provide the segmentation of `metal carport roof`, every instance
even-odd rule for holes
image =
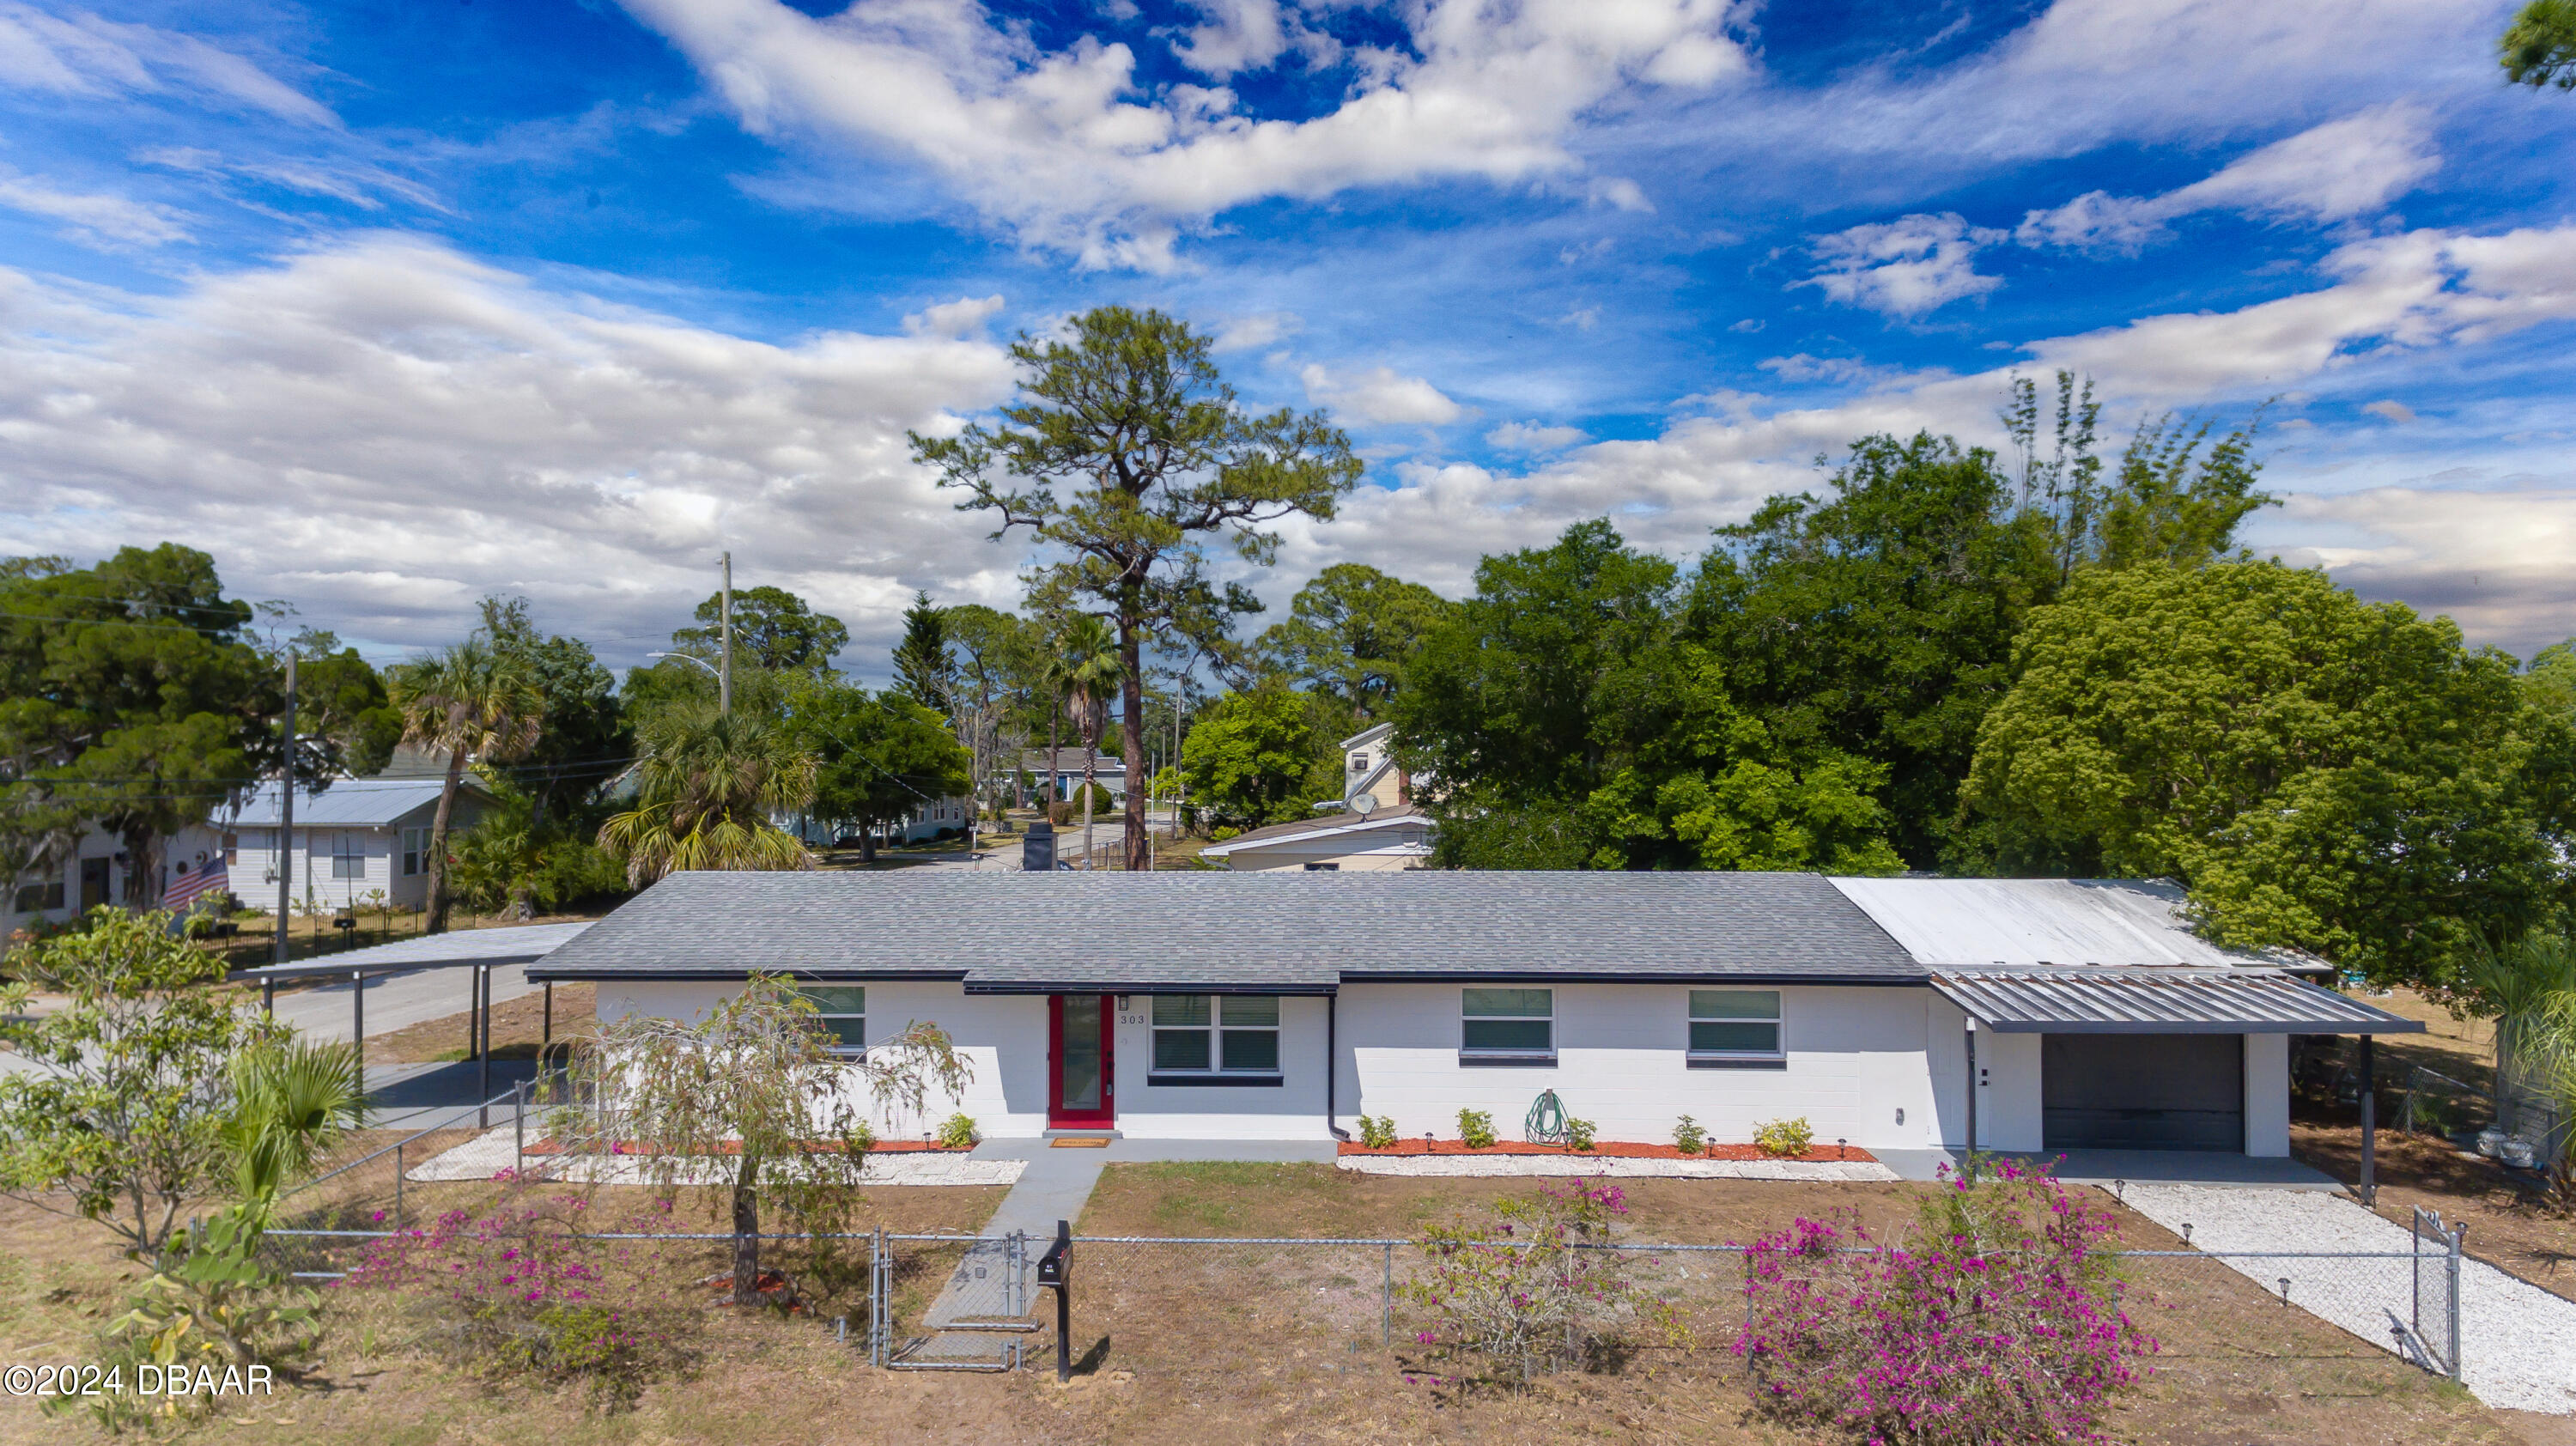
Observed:
[[[2191,1033],[2222,1034],[2363,1034],[2424,1032],[2423,1024],[2271,970],[2079,968],[1934,972],[1932,987],[1989,1029],[1999,1033],[2110,1034]]]
[[[344,977],[354,972],[376,973],[522,963],[541,959],[587,930],[597,921],[585,920],[565,923],[463,929],[335,953],[300,962],[244,970],[233,977],[257,980],[278,980],[309,977]]]

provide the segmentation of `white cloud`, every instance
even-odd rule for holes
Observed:
[[[2420,612],[2450,614],[2474,640],[2491,641],[2525,657],[2576,632],[2576,575],[2565,564],[2576,551],[2576,487],[2552,487],[2484,492],[2386,485],[2341,495],[2288,497],[2283,524],[2314,532],[2358,533],[2357,545],[2321,544],[2280,549],[2285,562],[2328,567],[2336,579],[2370,598],[2403,600]]]
[[[1571,426],[1548,426],[1533,422],[1506,422],[1486,434],[1485,442],[1499,450],[1534,453],[1556,451],[1588,440],[1586,432]]]
[[[980,332],[990,318],[1001,310],[1005,304],[1003,295],[995,294],[981,298],[965,298],[928,307],[923,312],[905,316],[902,323],[908,335],[956,338],[968,337]]]
[[[0,0],[0,81],[26,89],[87,96],[155,92],[174,85],[206,97],[224,99],[305,124],[338,125],[333,112],[245,58],[188,35],[148,25],[112,22],[86,11],[45,12],[13,0]]]
[[[1302,329],[1302,319],[1292,312],[1268,312],[1229,318],[1221,323],[1211,345],[1212,350],[1219,353],[1258,349],[1271,346]]]
[[[2416,413],[2404,404],[2392,399],[2384,399],[2365,404],[2360,410],[2398,424],[2410,423],[2416,419]]]
[[[867,646],[890,642],[913,586],[961,601],[1014,602],[1020,548],[995,544],[909,461],[905,430],[940,431],[1009,395],[1011,365],[990,342],[821,331],[786,345],[757,342],[535,284],[421,240],[376,236],[260,269],[202,277],[169,298],[63,289],[0,268],[0,444],[11,460],[0,502],[0,553],[99,554],[120,543],[177,539],[214,553],[229,587],[243,596],[284,596],[349,637],[413,646],[456,636],[482,592],[526,592],[548,623],[595,639],[610,656],[632,661],[708,592],[715,551],[733,550],[739,578],[787,585],[844,618]]]
[[[2097,190],[2052,210],[2030,212],[2015,233],[2022,244],[2135,248],[2162,235],[2168,221],[2213,209],[2334,222],[2377,213],[2432,174],[2441,164],[2420,111],[2402,104],[2379,107],[2321,125],[2245,155],[2204,180],[2155,197],[2119,197]]]
[[[1813,250],[1826,265],[1795,286],[1817,286],[1832,300],[1903,318],[1915,317],[1955,300],[1987,293],[2002,285],[2000,278],[1975,272],[1974,259],[1979,249],[2004,238],[2005,232],[1970,227],[1957,213],[1908,215],[1892,222],[1860,225],[1816,240]]]
[[[1266,197],[1320,198],[1353,188],[1462,176],[1508,182],[1578,173],[1583,165],[1565,141],[1581,116],[1633,82],[1701,87],[1743,63],[1724,27],[1731,0],[1421,0],[1395,13],[1410,30],[1406,49],[1351,53],[1354,84],[1333,112],[1303,120],[1259,119],[1228,89],[1139,87],[1130,47],[1086,37],[1065,50],[1045,53],[972,0],[863,0],[820,20],[776,0],[625,0],[627,8],[683,51],[751,131],[792,132],[907,158],[937,174],[969,203],[1028,242],[1074,252],[1085,265],[1169,268],[1178,234],[1233,206]],[[1254,0],[1224,0],[1188,43],[1210,68],[1279,54],[1264,37],[1277,8]],[[1599,194],[1617,206],[1645,205],[1634,183],[1606,182]]]
[[[1579,330],[1588,331],[1593,329],[1598,325],[1601,315],[1601,308],[1596,306],[1572,308],[1560,319],[1560,323],[1572,326]]]
[[[63,221],[66,234],[96,244],[156,246],[187,238],[184,215],[165,206],[112,195],[65,192],[36,179],[18,176],[0,167],[0,206]]]
[[[1466,415],[1466,410],[1423,378],[1402,376],[1384,365],[1361,372],[1336,374],[1321,364],[1309,364],[1302,369],[1299,375],[1310,400],[1363,423],[1445,425]]]
[[[1192,0],[1196,9],[1207,18],[1206,23],[1188,29],[1183,42],[1174,46],[1175,57],[1194,70],[1222,81],[1241,71],[1264,69],[1290,48],[1290,29],[1283,17],[1277,0]]]
[[[238,177],[264,182],[304,194],[344,201],[369,211],[383,211],[386,195],[431,209],[449,211],[427,187],[376,165],[313,157],[286,159],[239,159],[203,147],[159,147],[140,150],[133,156],[137,162],[209,178]]]

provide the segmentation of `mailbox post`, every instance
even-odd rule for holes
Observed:
[[[1069,1301],[1069,1276],[1071,1239],[1069,1221],[1059,1220],[1055,1241],[1037,1263],[1037,1285],[1055,1291],[1058,1345],[1057,1375],[1060,1384],[1069,1381],[1071,1367]]]

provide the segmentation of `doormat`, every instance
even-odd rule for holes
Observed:
[[[1099,1137],[1090,1138],[1058,1138],[1050,1141],[1050,1148],[1105,1148],[1110,1142],[1107,1138]]]

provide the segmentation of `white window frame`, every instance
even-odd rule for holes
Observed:
[[[795,993],[817,1005],[817,1016],[837,1041],[829,1047],[832,1054],[843,1056],[863,1056],[867,1050],[866,1015],[866,988],[862,985],[818,984],[798,987]],[[850,1039],[848,1031],[855,1029],[856,1040]],[[845,1006],[853,1002],[858,1006],[854,1011]],[[845,996],[856,995],[854,1001]]]
[[[401,877],[416,877],[426,872],[431,828],[402,828],[399,839],[400,853],[399,865]]]
[[[1274,995],[1159,994],[1152,997],[1148,1012],[1150,1030],[1148,1084],[1206,1084],[1271,1085],[1281,1081],[1281,998]],[[1202,1035],[1208,1064],[1201,1066],[1164,1066],[1159,1053],[1163,1035]],[[1268,1035],[1270,1062],[1265,1066],[1236,1066],[1231,1063],[1230,1036]],[[1165,1023],[1166,1016],[1184,1013],[1182,1006],[1193,1000],[1203,1005],[1204,1023],[1178,1019]]]
[[[1688,1066],[1694,1068],[1785,1068],[1787,996],[1783,989],[1723,988],[1689,990],[1686,1002],[1685,1040]],[[1768,1025],[1773,1032],[1771,1049],[1699,1048],[1695,1026],[1700,1025]],[[1767,1015],[1719,1012],[1714,1002],[1716,996],[1738,996],[1748,999],[1769,995],[1773,1010]]]
[[[1553,1066],[1557,1061],[1557,1038],[1553,987],[1497,986],[1474,986],[1461,989],[1459,1062],[1463,1065],[1514,1066]],[[1533,1020],[1543,1021],[1548,1035],[1544,1049],[1525,1046],[1506,1047],[1470,1044],[1471,1027],[1478,1023],[1528,1023]],[[1548,1010],[1543,1016],[1522,1011],[1497,1013],[1478,1010],[1475,1006],[1482,1002],[1489,1009],[1496,1001],[1489,997],[1500,994],[1543,996]],[[1478,995],[1489,996],[1480,1002]]]
[[[341,830],[334,834],[330,876],[335,881],[364,881],[367,876],[367,862],[366,841],[363,832],[352,830]]]

